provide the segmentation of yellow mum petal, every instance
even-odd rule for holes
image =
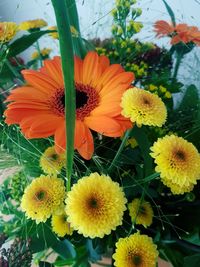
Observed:
[[[60,173],[61,169],[65,166],[65,162],[66,158],[65,154],[57,154],[55,150],[55,148],[54,146],[52,147],[47,148],[43,154],[40,159],[40,165],[43,171],[48,174],[51,175],[56,175]]]
[[[158,126],[160,127],[165,123],[167,115],[167,111],[165,106],[161,99],[156,95],[144,90],[135,87],[129,89],[123,94],[121,103],[122,111],[122,115],[127,118],[131,118],[129,119],[133,122],[136,122],[136,124],[141,125]]]
[[[142,201],[139,199],[135,199],[130,203],[129,203],[128,207],[130,216],[131,216],[132,221],[136,223],[136,224],[140,224],[146,227],[151,225],[153,220],[153,210],[150,204],[151,203],[145,202],[147,201]]]
[[[0,22],[0,43],[3,43],[8,42],[13,39],[16,34],[18,30],[18,27],[16,23],[12,22]]]
[[[171,135],[158,139],[151,148],[151,156],[155,159],[156,167],[156,171],[160,173],[161,178],[164,184],[168,186],[174,194],[182,194],[186,192],[190,192],[193,188],[197,181],[200,177],[200,156],[197,150],[193,144],[185,140],[181,137],[175,135]]]
[[[78,181],[78,183],[73,186],[71,191],[67,193],[66,206],[66,212],[68,216],[68,220],[73,228],[86,237],[94,238],[98,237],[102,238],[105,234],[110,234],[111,230],[115,230],[117,226],[122,224],[122,220],[123,214],[126,209],[125,205],[127,201],[123,192],[118,183],[112,181],[110,177],[105,175],[100,175],[97,173],[93,173],[89,176],[84,177]]]
[[[26,216],[31,219],[36,220],[36,223],[45,222],[51,215],[55,213],[63,206],[63,202],[66,195],[64,184],[63,180],[59,178],[55,177],[45,176],[41,175],[41,176],[33,180],[31,184],[26,188],[21,202],[21,207],[24,212],[26,212]]]
[[[153,242],[152,238],[151,238],[146,235],[141,235],[137,233],[125,238],[120,238],[118,242],[116,244],[116,250],[114,256],[113,254],[114,261],[115,259],[114,265],[117,267],[155,267],[156,265],[158,254],[157,247]]]

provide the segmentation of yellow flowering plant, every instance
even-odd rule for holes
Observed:
[[[172,44],[170,49],[160,47],[154,43],[143,42],[136,39],[136,34],[147,29],[139,20],[142,13],[136,0],[116,0],[111,13],[113,24],[111,31],[112,38],[104,40],[97,39],[87,40],[83,38],[79,26],[78,11],[74,0],[51,0],[55,12],[56,26],[50,26],[44,19],[28,20],[17,24],[13,22],[0,22],[0,108],[1,116],[0,147],[0,169],[4,170],[5,177],[1,177],[0,214],[0,266],[31,267],[33,263],[37,266],[82,266],[105,265],[104,257],[109,258],[107,266],[126,267],[152,267],[159,266],[159,257],[177,267],[197,266],[200,261],[199,210],[200,149],[199,138],[200,97],[196,85],[185,85],[178,75],[181,59],[177,63],[174,53],[178,43]],[[176,25],[175,16],[167,1],[162,0],[173,22],[165,29],[159,28],[160,22],[156,24],[161,36],[167,33],[177,43],[180,25],[172,35],[171,31]],[[199,37],[196,27],[192,29],[182,25],[185,30],[183,35],[192,40],[192,45],[198,46]],[[39,39],[44,35],[60,47],[60,55],[52,56],[55,52],[52,47],[42,47]],[[21,53],[31,47],[29,59],[24,61],[21,57]],[[175,106],[177,92],[181,93],[179,105]],[[182,43],[188,41],[180,35]]]

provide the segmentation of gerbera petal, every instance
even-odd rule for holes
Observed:
[[[91,159],[92,156],[94,151],[94,144],[93,137],[88,127],[86,125],[85,127],[85,142],[79,147],[77,149],[80,154],[83,158],[87,160]]]
[[[102,73],[109,67],[110,63],[109,59],[107,58],[109,57],[104,56],[100,56],[99,58],[99,62],[101,66]]]
[[[113,119],[106,116],[101,116],[97,117],[86,117],[84,121],[88,127],[95,131],[100,133],[103,134],[118,132],[120,129],[120,125]]]
[[[62,73],[61,66],[58,67],[54,59],[52,60],[45,60],[44,62],[44,66],[46,69],[46,70],[52,79],[62,88],[64,87],[63,78]]]
[[[37,116],[29,117],[21,121],[20,126],[22,130],[26,137],[31,138],[35,138],[48,137],[54,134],[54,133],[59,126],[63,119],[55,116],[53,118],[52,115],[39,115]],[[54,122],[52,125],[52,118]]]
[[[127,89],[128,87],[134,79],[134,74],[131,72],[124,72],[117,75],[116,75],[106,83],[106,84],[102,89],[99,94],[101,95],[99,96],[107,95],[105,94],[109,93],[118,86],[121,85],[127,85]]]
[[[23,70],[22,73],[26,81],[32,85],[34,87],[42,91],[43,92],[50,94],[50,93],[56,91],[54,90],[60,87],[59,84],[50,77],[46,75],[43,73],[37,71],[31,70]]]
[[[20,123],[22,119],[29,117],[39,115],[37,114],[41,114],[41,110],[29,109],[21,108],[18,108],[14,109],[8,109],[4,112],[5,118],[6,116],[5,122],[9,125],[14,124],[18,124]]]
[[[101,70],[99,66],[99,58],[97,53],[96,52],[90,51],[86,56],[83,62],[83,83],[89,85],[91,85],[96,84],[101,74]]]
[[[65,121],[63,121],[60,126],[56,129],[54,138],[55,140],[55,149],[58,154],[63,153],[65,151],[66,147],[66,132]]]
[[[117,64],[112,64],[114,65],[110,65],[104,72],[99,80],[98,85],[99,87],[100,85],[100,88],[107,84],[110,80],[118,74],[124,72],[124,70],[121,65]]]
[[[83,59],[82,61],[79,57],[75,56],[74,59],[74,78],[77,84],[78,83],[82,83],[83,75]]]
[[[7,102],[19,100],[38,100],[36,101],[41,100],[45,98],[46,100],[46,94],[41,91],[38,90],[33,87],[29,86],[22,86],[24,87],[20,87],[11,91],[11,93],[7,98],[5,102]]]
[[[85,127],[84,123],[80,120],[76,120],[75,129],[74,145],[76,149],[82,145],[84,142],[85,144],[86,139],[85,141],[86,138],[85,137]]]

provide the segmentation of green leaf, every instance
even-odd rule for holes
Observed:
[[[200,255],[199,253],[191,256],[184,257],[184,262],[183,267],[199,267],[200,265]]]
[[[67,266],[65,265],[69,266],[67,265],[71,266],[74,262],[74,259],[68,259],[66,260],[57,260],[54,262],[54,266]]]
[[[150,147],[151,145],[145,132],[145,127],[139,128],[135,125],[131,133],[131,137],[132,135],[136,140],[139,146],[144,162],[144,173],[145,177],[150,175],[151,173],[152,175],[152,167],[153,161],[149,153],[150,153]]]
[[[167,261],[172,263],[173,267],[178,267],[183,266],[183,255],[179,252],[169,247],[165,247],[164,249],[160,249],[160,257],[165,260],[167,260]],[[191,266],[186,266],[189,267]]]
[[[13,57],[17,55],[25,50],[35,43],[36,41],[44,35],[55,31],[45,30],[47,31],[39,31],[31,33],[27,35],[23,35],[23,36],[19,38],[11,44],[9,46],[7,54],[7,58]]]
[[[169,5],[165,0],[163,0],[164,3],[169,15],[170,15],[172,23],[175,27],[176,24],[175,15],[173,11]]]
[[[53,264],[52,264],[48,262],[40,261],[39,263],[39,267],[54,267]]]
[[[67,156],[66,162],[67,190],[69,191],[71,188],[71,177],[73,165],[74,149],[74,140],[75,118],[75,112],[76,106],[75,99],[74,76],[74,55],[72,38],[70,26],[70,8],[71,0],[61,0],[59,1],[55,0],[51,0],[54,8],[59,36],[60,51],[61,55],[62,69],[64,78],[65,92],[65,104],[66,128],[66,140],[67,148],[66,152]],[[76,5],[76,3],[73,4]]]
[[[75,258],[76,256],[76,251],[73,245],[70,241],[66,240],[62,241],[58,241],[51,247],[55,250],[54,251],[58,253],[63,260],[69,260],[69,259],[71,260]]]
[[[199,97],[198,90],[195,85],[190,85],[186,90],[184,94],[184,96],[181,103],[179,107],[179,110],[183,110],[188,109],[190,112],[191,114],[192,110],[190,109],[195,109],[193,108],[197,107],[199,101]]]

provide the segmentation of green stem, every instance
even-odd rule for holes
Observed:
[[[69,13],[69,9],[71,2],[70,0],[52,0],[53,5],[56,17],[58,31],[59,35],[60,51],[61,55],[62,69],[64,78],[65,92],[65,106],[66,128],[66,140],[67,148],[66,155],[67,153],[66,164],[67,186],[68,192],[71,188],[71,178],[73,166],[74,148],[74,140],[75,118],[75,99],[74,76],[74,56],[73,45],[70,27]]]
[[[39,43],[40,42],[36,41],[36,48],[38,52],[39,56],[40,63],[40,67],[44,66],[43,65],[42,60],[43,62],[43,60],[40,48]]]
[[[13,74],[13,75],[21,81],[23,80],[20,78],[22,78],[20,74],[18,72],[12,65],[7,58],[5,61],[5,63],[9,69]]]
[[[181,52],[179,53],[177,53],[176,61],[174,69],[174,72],[172,77],[172,81],[174,81],[176,79],[180,65],[181,64],[182,56],[183,56]]]
[[[126,144],[126,142],[128,139],[130,135],[130,133],[132,130],[133,129],[129,129],[128,132],[127,130],[124,136],[120,146],[114,158],[111,163],[110,167],[108,169],[108,173],[110,173],[114,170],[113,169],[116,165],[118,159],[120,155]]]

